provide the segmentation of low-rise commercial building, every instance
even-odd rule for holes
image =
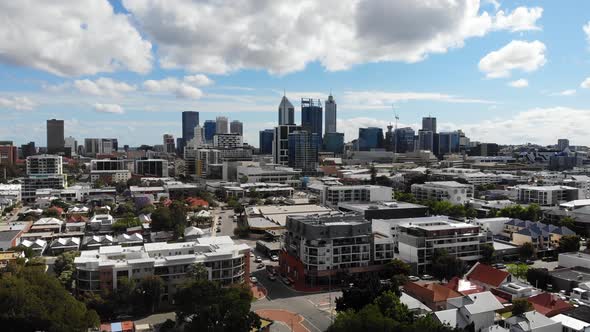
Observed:
[[[387,187],[374,185],[352,185],[350,186],[324,186],[321,194],[321,203],[330,206],[334,206],[334,207],[343,202],[368,202],[391,201],[393,198],[393,190],[391,187]]]
[[[521,203],[529,204],[533,203],[544,206],[550,206],[557,205],[561,203],[578,199],[579,191],[576,187],[561,186],[557,185],[551,186],[541,186],[519,185],[514,187],[517,201]]]
[[[425,206],[411,203],[391,201],[382,201],[384,202],[364,203],[344,202],[338,203],[338,209],[345,212],[357,212],[364,216],[366,220],[381,219],[389,219],[410,218],[425,217],[429,209]]]

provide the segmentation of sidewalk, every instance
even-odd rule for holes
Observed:
[[[251,290],[253,297],[257,300],[259,300],[267,296],[267,292],[266,288],[256,284],[250,284]]]
[[[289,327],[292,331],[297,332],[310,332],[302,323],[305,319],[300,315],[286,310],[278,309],[263,309],[255,311],[260,317],[269,319],[274,321],[278,321]]]

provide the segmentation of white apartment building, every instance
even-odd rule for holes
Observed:
[[[462,184],[455,181],[439,181],[437,182],[426,182],[423,184],[414,184],[410,187],[412,193],[418,201],[426,201],[430,200],[439,201],[448,201],[454,204],[462,204],[466,203],[473,198],[474,186],[471,184]]]
[[[229,149],[243,147],[243,138],[241,135],[234,133],[227,133],[225,134],[215,134],[213,138],[213,146],[217,148],[224,148]]]
[[[66,175],[63,174],[63,162],[61,156],[51,155],[36,155],[27,157],[26,162],[26,169],[27,177],[24,177],[22,191],[22,199],[28,201],[34,200],[37,189],[61,189],[67,187]]]
[[[69,148],[72,156],[76,156],[77,154],[77,142],[75,138],[71,136],[64,138],[64,146],[65,148]]]
[[[161,300],[167,300],[171,299],[179,285],[186,281],[187,275],[191,266],[196,263],[202,263],[208,271],[210,280],[217,281],[225,285],[242,282],[249,276],[249,246],[245,244],[237,244],[228,236],[198,238],[193,242],[169,243],[162,242],[156,243],[147,243],[142,246],[135,246],[123,247],[118,245],[102,247],[97,250],[82,251],[80,256],[75,258],[77,290],[94,292],[105,290],[111,291],[117,289],[119,278],[124,277],[137,281],[146,276],[157,275],[164,281],[165,285]]]
[[[0,184],[0,199],[4,199],[9,200],[14,204],[22,200],[22,185],[20,184]]]
[[[541,186],[519,185],[512,188],[516,193],[516,200],[521,203],[529,204],[534,203],[546,206],[553,206],[562,203],[578,199],[579,191],[577,188],[566,186],[552,185],[554,186]]]
[[[351,185],[349,186],[324,186],[321,192],[321,203],[330,206],[336,206],[342,202],[367,202],[390,201],[393,199],[393,189],[390,187],[371,185]]]
[[[261,182],[289,184],[299,181],[300,172],[293,169],[294,168],[283,167],[276,165],[266,165],[262,166],[258,163],[252,163],[245,162],[237,167],[237,180],[246,179],[246,183],[257,183]]]
[[[91,160],[90,165],[90,174],[91,182],[94,183],[100,179],[102,179],[109,183],[125,182],[131,178],[131,171],[133,168],[133,162],[130,160],[125,160],[119,159],[115,160],[107,159],[99,159],[97,160]]]
[[[480,227],[476,225],[459,222],[437,220],[433,221],[428,219],[422,220],[417,218],[409,222],[397,225],[397,240],[399,252],[399,258],[411,264],[415,273],[422,274],[430,272],[433,257],[435,250],[440,249],[446,250],[448,254],[456,257],[464,261],[476,261],[481,258],[481,245],[486,243],[491,245],[493,244],[492,233],[487,231],[482,231]]]

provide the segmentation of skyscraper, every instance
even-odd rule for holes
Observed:
[[[438,151],[437,155],[440,157],[444,156],[445,154],[458,153],[460,145],[460,136],[459,132],[456,131],[452,132],[442,132],[438,134]]]
[[[194,133],[194,129],[199,123],[199,113],[195,111],[183,111],[182,114],[182,146],[178,148],[182,151],[185,145],[189,140],[193,138]]]
[[[326,132],[323,139],[323,151],[330,152],[335,153],[333,154],[339,155],[343,153],[344,147],[344,134],[336,132]]]
[[[272,147],[274,134],[274,130],[272,129],[266,129],[259,132],[259,154],[272,154]]]
[[[288,136],[288,166],[296,169],[300,169],[304,172],[314,172],[318,166],[318,156],[319,136],[317,133],[311,133],[305,130],[297,130],[292,132]]]
[[[50,154],[56,154],[54,153],[64,152],[65,141],[64,138],[64,120],[50,119],[52,120],[47,120],[47,152]]]
[[[240,135],[241,137],[243,134],[243,124],[242,122],[237,120],[233,120],[230,124],[230,133],[236,133]]]
[[[64,138],[64,151],[67,156],[73,156],[77,155],[77,142],[75,138],[71,136]]]
[[[337,105],[331,93],[328,98],[325,102],[325,133],[333,133],[337,132]]]
[[[216,117],[216,129],[215,133],[218,134],[225,134],[229,133],[228,122],[228,118],[223,116],[220,116]]]
[[[435,152],[434,151],[434,134],[432,131],[426,130],[419,130],[418,135],[418,149],[421,150],[426,150]]]
[[[281,100],[280,104],[278,108],[279,120],[279,125],[293,125],[295,124],[294,115],[294,107],[287,98],[286,96],[283,96]]]
[[[216,122],[212,120],[206,120],[204,123],[204,137],[206,142],[211,143],[213,142],[213,138],[216,132]]]
[[[301,130],[303,128],[301,126],[293,125],[282,125],[275,127],[273,137],[273,146],[272,150],[273,158],[274,163],[282,165],[287,166],[289,161],[288,155],[289,147],[289,134],[295,131]]]
[[[315,133],[320,137],[322,137],[323,112],[320,100],[315,101],[310,98],[301,98],[301,124],[304,129],[311,133]]]
[[[173,135],[169,134],[164,134],[163,136],[163,140],[164,152],[169,153],[175,153],[175,143]]]
[[[433,133],[437,133],[437,122],[435,117],[429,117],[431,116],[427,117],[423,117],[422,122],[422,130],[426,131],[430,131]]]
[[[410,127],[406,127],[400,128],[394,130],[395,148],[397,153],[405,153],[414,151],[415,135],[414,130]]]
[[[367,128],[359,128],[358,147],[359,151],[369,151],[373,149],[380,149],[384,147],[383,132],[382,128],[372,127]]]
[[[561,151],[565,150],[565,148],[569,147],[569,139],[558,139],[557,148],[558,146],[559,151]]]

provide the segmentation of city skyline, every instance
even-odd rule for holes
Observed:
[[[200,56],[181,56],[201,44],[192,40],[184,46],[159,32],[169,28],[180,29],[184,19],[179,7],[197,18],[198,4],[179,6],[171,14],[152,1],[141,5],[123,1],[105,1],[72,15],[73,22],[79,22],[79,29],[66,30],[77,43],[72,51],[38,57],[40,51],[64,48],[50,30],[48,39],[27,45],[5,36],[0,37],[0,49],[4,50],[0,62],[0,112],[9,125],[0,127],[0,138],[22,144],[33,141],[39,146],[46,146],[45,121],[53,118],[65,120],[65,136],[72,136],[80,142],[87,137],[118,137],[121,143],[133,146],[160,143],[163,133],[181,137],[181,111],[198,111],[202,122],[223,116],[243,122],[245,141],[256,146],[260,130],[273,128],[277,123],[276,109],[284,92],[295,107],[295,122],[300,123],[300,98],[327,99],[331,91],[338,105],[337,131],[344,132],[346,142],[356,138],[359,127],[385,127],[395,119],[392,104],[400,118],[399,127],[420,128],[421,118],[429,114],[438,118],[440,131],[461,129],[473,140],[506,144],[538,143],[553,144],[559,137],[569,137],[573,145],[590,145],[590,140],[576,124],[589,120],[590,83],[589,18],[584,15],[586,4],[568,8],[545,0],[523,4],[489,1],[462,1],[441,11],[418,2],[410,12],[403,4],[363,3],[350,11],[333,9],[333,17],[323,17],[320,10],[330,3],[309,2],[308,8],[294,7],[284,15],[293,20],[313,9],[319,19],[326,19],[326,26],[337,26],[344,19],[351,19],[354,38],[344,29],[332,39],[324,39],[321,49],[314,51],[301,48],[297,42],[316,35],[296,25],[276,32],[278,36],[252,35],[253,44],[273,45],[280,36],[288,40],[284,51],[276,50],[252,60],[256,53],[248,48],[248,57],[232,54],[224,43]],[[4,10],[14,29],[26,37],[40,30],[36,11],[27,11],[15,5]],[[408,22],[415,23],[415,35],[382,34],[397,27],[382,16],[393,18],[401,13],[411,18]],[[437,37],[418,24],[436,18],[442,35]],[[386,46],[386,53],[362,43],[361,39],[378,41]],[[254,19],[257,15],[248,4],[244,4],[242,17]],[[214,26],[229,34],[237,32],[234,25]],[[59,9],[59,4],[41,4],[38,13],[50,12],[46,6]],[[83,46],[91,42],[91,51],[101,48],[96,57],[91,57]],[[166,26],[166,15],[174,15],[176,26]],[[329,48],[339,51],[331,53],[351,56],[337,59],[330,56]],[[45,18],[60,27],[60,18],[49,15]],[[270,6],[260,12],[274,13],[278,8]],[[363,23],[372,18],[378,23],[370,27]],[[119,36],[120,29],[130,29],[131,33]],[[269,23],[259,22],[253,28],[260,28]],[[224,8],[212,7],[221,15]]]

